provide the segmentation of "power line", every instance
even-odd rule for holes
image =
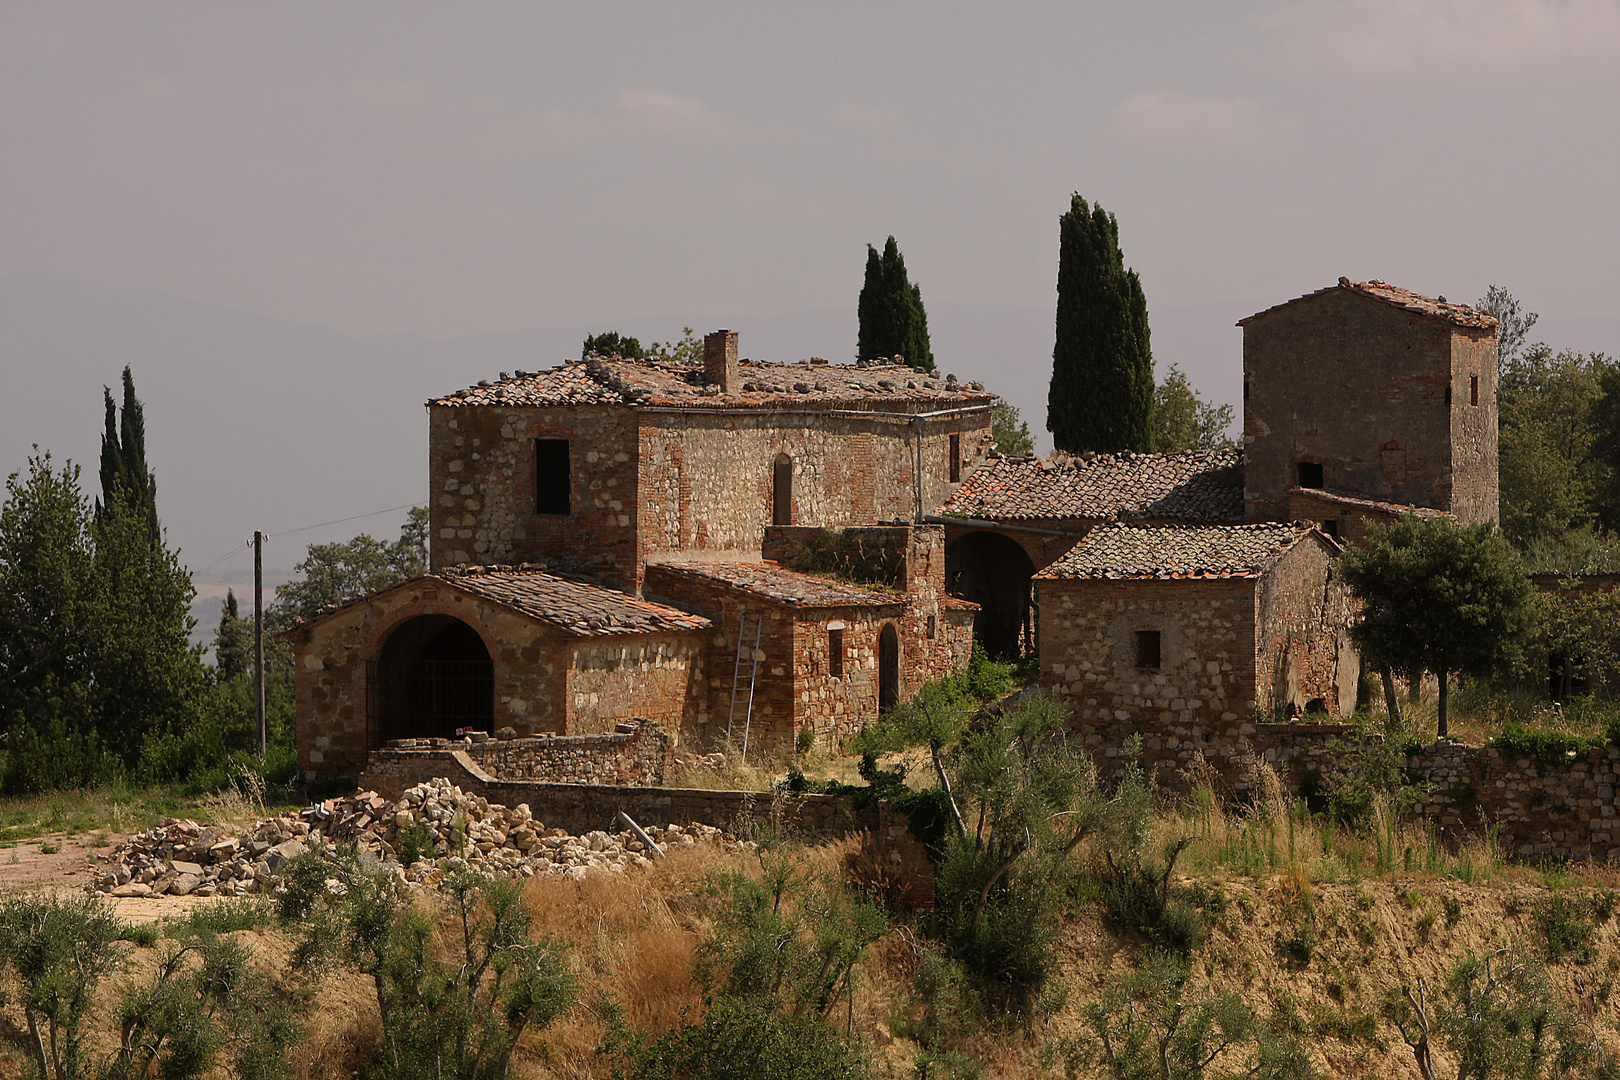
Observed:
[[[381,510],[342,518],[274,533],[264,533],[263,537],[267,540],[277,536],[288,536],[321,528],[331,525],[354,521],[413,507],[417,504],[411,502]],[[248,540],[243,545],[234,548],[193,573],[198,576],[206,573],[242,551],[253,546],[253,540]]]

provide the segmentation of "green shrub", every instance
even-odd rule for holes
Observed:
[[[845,1042],[821,1016],[794,1015],[727,996],[711,1003],[698,1023],[679,1025],[656,1039],[640,1041],[623,1034],[605,1044],[604,1051],[617,1065],[614,1075],[622,1080],[787,1080],[856,1080],[867,1075],[865,1060],[858,1047]]]
[[[1550,892],[1539,900],[1532,910],[1532,923],[1542,943],[1547,959],[1551,962],[1558,962],[1567,957],[1580,964],[1590,963],[1596,954],[1596,928],[1589,904],[1572,894],[1560,890]]]
[[[1511,759],[1528,759],[1534,763],[1543,776],[1549,766],[1562,765],[1585,757],[1590,751],[1603,747],[1608,739],[1597,737],[1580,737],[1557,731],[1532,728],[1516,723],[1508,723],[1500,734],[1490,740],[1488,745]]]

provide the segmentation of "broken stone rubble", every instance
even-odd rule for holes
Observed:
[[[336,855],[340,842],[353,842],[365,856],[393,869],[407,881],[436,884],[447,871],[468,869],[491,876],[517,877],[562,876],[581,881],[590,873],[623,873],[653,865],[645,844],[630,831],[595,831],[577,836],[534,819],[526,803],[509,808],[468,793],[441,777],[407,789],[396,803],[368,791],[263,820],[239,837],[222,826],[202,826],[192,820],[171,820],[130,838],[112,851],[93,888],[115,897],[192,896],[240,896],[273,892],[281,885],[284,864],[313,849]],[[710,842],[736,852],[750,845],[711,825],[644,825],[644,831],[663,851]],[[401,852],[418,856],[409,866],[402,865]]]

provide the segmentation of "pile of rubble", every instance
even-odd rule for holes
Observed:
[[[436,884],[446,871],[466,869],[497,876],[565,875],[581,881],[591,872],[618,873],[646,867],[673,848],[712,842],[735,852],[749,846],[717,828],[700,824],[639,827],[621,815],[622,832],[594,831],[578,837],[534,819],[526,803],[510,808],[467,793],[442,778],[406,790],[396,804],[370,791],[263,820],[242,836],[223,826],[203,826],[192,820],[173,820],[131,837],[105,857],[109,865],[96,879],[95,888],[116,897],[183,896],[237,896],[273,891],[281,885],[283,864],[313,849],[335,855],[339,842],[351,843],[409,881]]]

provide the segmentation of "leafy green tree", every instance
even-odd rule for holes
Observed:
[[[383,589],[427,572],[428,557],[427,540],[428,513],[425,507],[412,508],[397,540],[389,544],[363,533],[346,542],[309,545],[305,558],[294,567],[302,577],[279,586],[274,607],[274,622],[279,628],[310,617],[333,605]]]
[[[610,331],[587,337],[581,345],[581,357],[594,355],[627,359],[644,359],[646,354],[638,339]]]
[[[1115,217],[1076,194],[1060,222],[1060,258],[1053,372],[1049,392],[1047,425],[1057,448],[1070,453],[1154,450],[1154,382],[1147,308],[1138,274],[1125,268]]]
[[[1372,666],[1433,673],[1439,681],[1438,736],[1447,736],[1448,677],[1455,672],[1482,679],[1509,673],[1524,663],[1526,646],[1536,633],[1541,605],[1517,555],[1490,524],[1463,526],[1444,518],[1421,519],[1408,514],[1386,527],[1371,529],[1363,542],[1348,549],[1340,562],[1344,579],[1363,606],[1352,633]]]
[[[1498,360],[1501,367],[1510,367],[1516,362],[1526,342],[1528,334],[1540,317],[1537,313],[1523,313],[1519,303],[1506,288],[1492,284],[1474,306],[1478,310],[1492,316],[1498,320]]]
[[[1600,354],[1556,353],[1538,343],[1502,369],[1499,384],[1499,443],[1501,520],[1504,533],[1522,548],[1575,531],[1593,522],[1594,498],[1615,475],[1598,446],[1604,435],[1603,379],[1616,365]]]
[[[1000,401],[992,408],[992,435],[996,450],[1006,456],[1019,456],[1033,453],[1034,441],[1027,422],[1023,421],[1016,407],[1005,401]]]
[[[1205,402],[1177,365],[1173,364],[1155,390],[1153,412],[1155,449],[1166,453],[1193,450],[1233,450],[1237,446],[1228,433],[1235,420],[1234,408],[1229,404],[1213,405]]]
[[[84,1045],[87,1023],[99,983],[115,968],[123,953],[118,944],[124,929],[100,897],[33,895],[10,900],[0,907],[0,989],[15,988],[25,1017],[29,1054],[41,1080],[75,1080],[93,1075]]]
[[[1591,456],[1597,468],[1592,482],[1595,492],[1594,509],[1601,526],[1607,530],[1620,532],[1620,364],[1603,357],[1605,361],[1598,372],[1598,391],[1589,417],[1592,433]]]
[[[122,501],[126,510],[148,523],[150,544],[155,548],[162,544],[161,531],[155,503],[156,481],[146,461],[143,405],[135,396],[131,368],[127,365],[122,373],[123,393],[121,414],[108,388],[104,387],[105,425],[101,448],[100,479],[102,494],[95,507],[98,520],[109,512],[115,501]]]
[[[912,367],[928,371],[936,370],[928,334],[926,315],[918,286],[912,285],[894,237],[890,236],[881,255],[869,244],[864,283],[858,301],[858,360],[887,360],[898,354]]]
[[[680,341],[652,342],[646,348],[646,357],[685,363],[696,363],[703,361],[704,351],[704,344],[702,339],[695,336],[694,328],[685,325]]]

